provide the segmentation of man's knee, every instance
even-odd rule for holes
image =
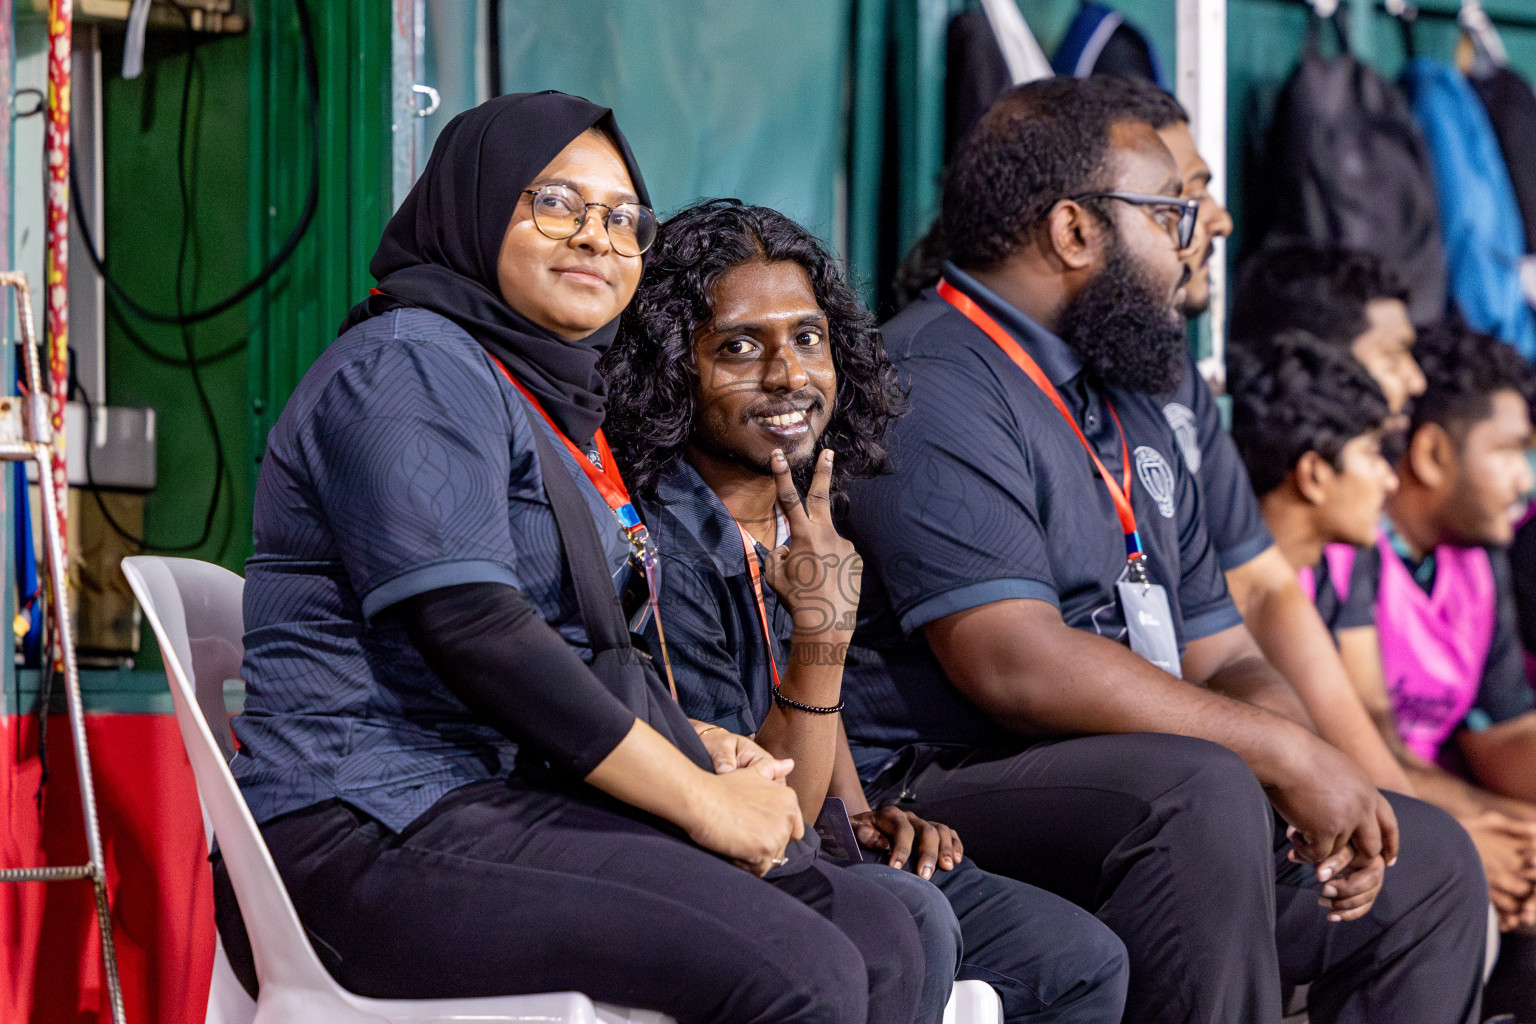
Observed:
[[[924,953],[913,916],[896,896],[854,872],[820,860],[806,871],[774,881],[775,886],[794,894],[833,925],[857,952],[860,959],[859,983],[869,995],[871,1013],[890,1012],[892,1006],[910,1007],[918,1001],[925,969]],[[814,942],[804,948],[816,949]]]
[[[778,951],[791,955],[784,972],[743,971],[737,988],[728,1004],[719,1008],[723,1019],[786,1020],[802,1024],[840,1024],[866,1021],[869,1007],[869,978],[862,951],[830,921],[819,915],[798,919],[795,926],[781,928],[771,940]]]
[[[1080,982],[1062,993],[1060,997],[1088,999],[1103,1005],[1118,1005],[1123,1008],[1129,977],[1129,957],[1123,941],[1106,925],[1090,916],[1085,926],[1074,928],[1062,938],[1062,958],[1079,965]]]
[[[1273,825],[1272,811],[1263,789],[1247,763],[1229,749],[1206,740],[1168,735],[1144,735],[1129,738],[1141,741],[1128,753],[1136,759],[1134,765],[1148,783],[1147,796],[1155,817],[1164,823],[1165,829],[1185,833],[1184,842],[1199,842],[1207,853],[1233,846],[1256,855],[1268,856]]]
[[[1397,817],[1401,839],[1401,853],[1397,865],[1387,871],[1387,884],[1392,885],[1396,874],[1399,886],[1411,885],[1420,892],[1401,894],[1409,899],[1432,900],[1446,905],[1446,913],[1458,915],[1478,935],[1487,912],[1488,888],[1478,852],[1466,830],[1444,811],[1412,798],[1389,792],[1387,796]]]
[[[939,974],[953,979],[963,948],[962,927],[945,893],[937,885],[910,872],[891,868],[884,863],[855,863],[844,869],[890,893],[902,903],[917,929],[924,954],[924,968],[927,975]],[[942,880],[946,873],[937,876]]]

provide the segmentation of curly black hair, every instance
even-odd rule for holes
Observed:
[[[963,269],[988,270],[1002,263],[1024,244],[1027,231],[1042,221],[1059,200],[1097,190],[1104,186],[1111,126],[1125,119],[1098,79],[1055,77],[1016,86],[1006,91],[958,147],[944,182],[941,215],[951,257]]]
[[[658,478],[682,454],[694,428],[699,380],[693,357],[693,336],[712,319],[713,285],[725,271],[752,260],[798,262],[809,274],[818,303],[829,322],[832,360],[839,380],[831,417],[816,446],[837,452],[832,488],[839,496],[847,481],[877,475],[890,468],[885,439],[890,424],[906,410],[906,396],[885,353],[875,318],[850,286],[835,260],[809,232],[778,211],[729,199],[709,199],[685,208],[662,225],[635,297],[622,316],[619,334],[599,365],[608,385],[607,435],[628,485],[642,498],[655,501]]]
[[[1187,110],[1178,99],[1151,80],[1139,77],[1112,75],[1093,76],[1103,91],[1107,101],[1115,105],[1120,120],[1134,120],[1147,122],[1158,132],[1178,123],[1188,123],[1190,119]]]
[[[1426,377],[1426,392],[1413,403],[1410,435],[1429,423],[1438,424],[1454,437],[1462,438],[1470,425],[1487,418],[1492,413],[1492,395],[1506,389],[1520,394],[1529,404],[1536,400],[1536,374],[1515,348],[1495,337],[1474,330],[1456,318],[1422,330],[1414,351]]]
[[[1099,75],[1086,79],[1052,79],[1008,90],[965,140],[943,182],[944,211],[902,261],[893,284],[896,307],[901,309],[938,280],[942,260],[953,257],[960,266],[983,269],[1007,258],[1023,230],[1044,217],[1058,199],[1094,189],[1108,144],[1109,126],[1119,122],[1140,121],[1159,131],[1190,119],[1177,98],[1146,79]],[[994,197],[993,204],[976,202],[976,189],[1007,187],[1009,195],[1031,193],[1016,207],[1000,193],[981,193]],[[947,235],[951,221],[963,229],[962,246],[954,246]],[[1017,217],[989,222],[998,211],[1017,209]]]
[[[1408,290],[1403,281],[1371,253],[1295,240],[1279,240],[1256,252],[1242,269],[1231,312],[1231,334],[1234,344],[1261,347],[1273,336],[1291,329],[1303,330],[1328,343],[1345,348],[1369,328],[1367,305],[1376,299],[1408,300]]]
[[[1228,389],[1233,401],[1231,434],[1248,469],[1255,492],[1263,496],[1281,485],[1305,453],[1314,451],[1338,468],[1343,448],[1351,439],[1381,428],[1390,415],[1388,403],[1372,376],[1349,353],[1304,331],[1294,330],[1279,334],[1263,351],[1233,350],[1228,366]]]

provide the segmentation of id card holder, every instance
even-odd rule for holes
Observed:
[[[632,556],[621,570],[625,575],[624,585],[620,589],[621,606],[631,633],[642,633],[651,611],[651,591],[644,567]]]
[[[859,860],[861,856],[855,833],[843,802],[840,798],[830,797],[825,800],[813,827],[821,841],[822,848],[833,858],[841,860]]]
[[[1177,677],[1182,677],[1181,662],[1168,596],[1163,586],[1149,581],[1123,580],[1115,584],[1131,649],[1157,667]]]

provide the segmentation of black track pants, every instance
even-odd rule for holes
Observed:
[[[799,1022],[912,1024],[923,976],[923,957],[913,919],[901,902],[880,887],[825,860],[768,883],[628,815],[565,795],[488,781],[454,790],[398,835],[341,802],[329,801],[265,823],[264,836],[319,957],[341,986],[363,995],[400,998],[461,997],[578,990],[600,1001],[663,1011],[683,1022]],[[236,972],[250,974],[249,951],[222,861],[215,860],[215,893],[221,934]]]
[[[1389,794],[1402,830],[1402,852],[1370,914],[1356,922],[1327,923],[1311,869],[1284,860],[1288,842],[1255,776],[1237,756],[1216,744],[1173,736],[1138,734],[1046,742],[1000,759],[940,760],[914,770],[892,769],[871,786],[871,800],[897,800],[921,815],[955,827],[979,867],[1048,889],[1092,911],[1124,940],[1131,963],[1127,1024],[1278,1024],[1282,983],[1311,982],[1310,1011],[1313,1024],[1476,1024],[1487,917],[1486,886],[1475,850],[1465,832],[1446,815],[1418,801]]]

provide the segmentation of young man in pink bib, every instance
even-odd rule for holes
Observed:
[[[1387,405],[1354,360],[1325,359],[1316,345],[1291,336],[1266,355],[1233,364],[1234,431],[1274,534],[1336,634],[1353,679],[1413,776],[1419,795],[1459,817],[1478,845],[1503,930],[1530,926],[1536,918],[1531,866],[1536,825],[1536,704],[1524,679],[1505,551],[1531,478],[1523,452],[1531,431],[1528,408],[1531,372],[1508,345],[1460,328],[1438,328],[1421,336],[1418,353],[1428,376],[1428,390],[1415,405],[1405,453],[1394,476],[1380,457],[1380,428]],[[1536,1018],[1536,942],[1514,935],[1507,941],[1487,1004],[1501,1005]]]

